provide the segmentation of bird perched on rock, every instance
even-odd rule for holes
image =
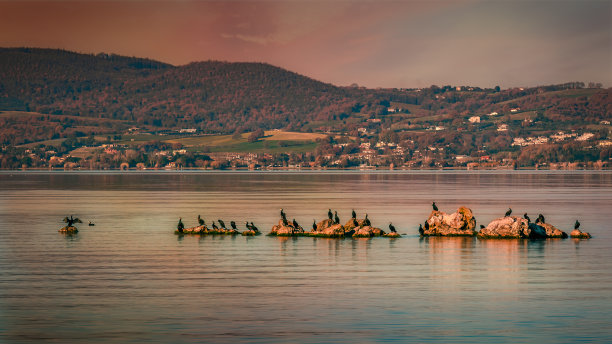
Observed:
[[[212,228],[215,230],[218,230],[219,229],[213,220],[212,224]]]
[[[247,229],[248,230],[252,230],[251,226],[249,225],[248,221],[245,221],[245,226]]]
[[[338,216],[337,211],[335,211],[334,214],[334,222],[335,224],[339,224],[340,222],[340,220]]]
[[[355,219],[356,219],[356,213],[353,208],[352,213],[352,218]]]
[[[511,215],[512,211],[512,210],[510,207],[506,213],[505,212],[505,217],[507,217]]]
[[[205,223],[203,219],[202,219],[200,215],[198,215],[198,222],[200,226],[203,226]]]
[[[72,227],[74,223],[82,223],[82,221],[78,218],[73,218],[73,217],[71,214],[70,217],[65,217],[63,220],[63,222],[67,223],[68,228],[69,227]]]
[[[218,219],[218,221],[222,228],[226,228],[224,222],[220,219]]]
[[[424,225],[425,230],[429,230],[429,223],[426,221]]]
[[[481,230],[486,228],[485,227],[485,226],[481,224],[480,227]]]
[[[317,230],[317,226],[316,221],[314,218],[313,221],[312,227],[313,231],[316,231]]]
[[[574,225],[574,229],[577,229],[575,230],[579,229],[580,225],[581,225],[579,221],[577,219]]]
[[[280,210],[280,214],[281,218],[285,219],[286,221],[286,215],[282,207]]]
[[[329,210],[328,208],[328,216],[329,220],[333,220],[333,215],[330,208]]]
[[[392,233],[396,233],[396,229],[395,228],[392,224],[391,222],[389,225],[389,229]]]
[[[536,218],[536,223],[545,223],[545,219],[543,215],[541,214],[539,214],[537,220]]]
[[[434,211],[438,211],[439,210],[435,202],[436,201],[432,202],[432,207]]]
[[[235,221],[231,221],[230,224],[230,226],[233,228],[231,229],[237,230]]]
[[[530,219],[527,213],[526,212],[523,216],[528,222],[529,223],[530,223]]]
[[[251,229],[255,231],[255,232],[259,232],[258,228],[252,223],[254,222],[251,222]]]
[[[292,223],[295,228],[299,228],[299,225],[295,219],[293,219]]]
[[[371,226],[370,219],[369,221],[368,214],[366,213],[364,221],[364,225],[367,226]]]
[[[184,229],[184,225],[182,221],[182,218],[179,218],[179,221],[177,225],[177,229],[179,233],[182,233]]]
[[[355,227],[358,227],[359,225],[358,220],[357,222],[356,218],[352,218],[352,222]]]
[[[421,224],[419,224],[419,228],[418,230],[421,235],[425,234],[424,233],[424,230]]]

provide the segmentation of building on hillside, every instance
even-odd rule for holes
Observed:
[[[468,121],[471,123],[480,123],[481,121],[481,120],[480,116],[473,116],[468,119]]]

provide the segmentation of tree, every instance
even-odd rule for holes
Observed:
[[[263,129],[260,128],[251,133],[248,137],[248,142],[255,142],[257,141],[265,135]]]

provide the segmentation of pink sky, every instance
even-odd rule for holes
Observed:
[[[528,86],[574,81],[594,81],[612,85],[612,2],[595,0],[567,1],[542,0],[538,1],[370,1],[366,0],[344,1],[136,1],[10,1],[0,1],[0,46],[9,47],[21,46],[59,48],[86,53],[102,52],[152,58],[177,65],[206,60],[247,61],[267,62],[323,81],[341,85],[356,83],[370,87],[418,87],[431,85]]]

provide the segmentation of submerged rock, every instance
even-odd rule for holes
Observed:
[[[297,236],[304,235],[305,231],[304,230],[301,226],[295,227],[290,223],[286,224],[285,226],[282,219],[280,219],[278,225],[273,226],[270,233],[267,235],[276,236]]]
[[[69,233],[71,234],[78,233],[78,229],[76,227],[72,226],[65,226],[58,230],[58,232],[65,233]]]
[[[423,236],[473,236],[477,234],[475,230],[476,224],[475,218],[471,210],[466,207],[460,207],[455,213],[447,214],[443,212],[434,210],[430,215],[426,222],[426,226],[421,234]]]
[[[571,233],[570,231],[570,236],[573,238],[577,238],[588,239],[592,237],[589,232],[583,232],[578,229],[574,229]]]

